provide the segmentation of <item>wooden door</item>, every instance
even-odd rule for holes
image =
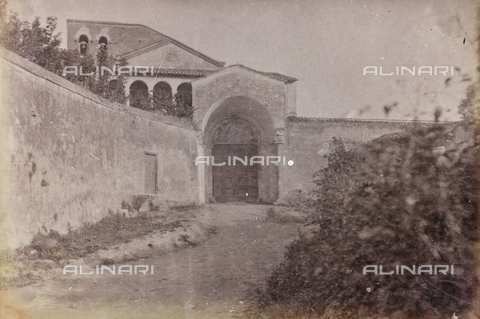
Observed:
[[[255,202],[258,197],[258,163],[250,167],[249,162],[251,157],[257,155],[257,146],[249,144],[218,144],[213,147],[212,153],[215,163],[221,163],[225,162],[226,164],[222,166],[212,166],[213,182],[213,193],[214,197],[217,202]],[[247,156],[247,166],[237,160],[233,166],[233,156],[237,156],[244,160]],[[231,159],[230,166],[228,159],[229,155]]]

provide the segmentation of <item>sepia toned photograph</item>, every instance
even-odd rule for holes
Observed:
[[[479,2],[474,0],[277,0],[256,2],[252,0],[0,0],[0,318],[145,319],[229,318],[242,319],[405,319],[409,318],[480,319],[480,240],[478,153],[479,95]]]

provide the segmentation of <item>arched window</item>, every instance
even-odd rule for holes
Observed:
[[[146,110],[150,109],[150,104],[149,97],[148,86],[142,81],[137,80],[131,84],[129,90],[129,94],[130,106]]]
[[[89,40],[87,36],[83,34],[79,37],[80,53],[82,54],[86,54],[88,51],[88,46]]]
[[[104,46],[104,49],[107,49],[108,41],[106,37],[105,36],[101,36],[99,40],[99,46]]]
[[[192,87],[190,83],[184,83],[180,84],[177,88],[176,101],[177,110],[177,114],[175,115],[182,117],[189,117],[191,118],[193,114],[192,101]]]
[[[153,105],[154,109],[158,110],[162,110],[169,114],[171,113],[172,105],[172,91],[171,87],[168,83],[164,82],[159,82],[154,86],[153,91]]]

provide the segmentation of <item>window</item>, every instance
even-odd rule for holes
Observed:
[[[107,47],[108,42],[106,37],[105,36],[101,36],[99,40],[99,46],[103,46],[106,51]]]
[[[85,35],[81,35],[79,38],[80,49],[80,53],[82,54],[86,54],[88,51],[88,41],[89,41],[87,36]]]
[[[145,165],[145,169],[144,173],[145,179],[145,193],[148,194],[155,194],[157,189],[156,184],[157,186],[157,155],[155,154],[149,153],[145,153],[144,159]]]

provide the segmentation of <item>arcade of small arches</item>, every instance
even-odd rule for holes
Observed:
[[[169,115],[184,117],[192,117],[192,87],[190,83],[186,82],[182,82],[182,79],[169,79],[169,81],[163,80],[152,83],[153,79],[139,80],[131,79],[129,82],[126,101],[129,106],[145,110],[159,110]],[[78,38],[80,54],[84,55],[88,53],[90,40],[88,35],[82,33]],[[119,85],[118,80],[114,79],[109,82],[109,91],[113,97],[119,91]],[[98,35],[98,45],[107,51],[109,41],[105,35]],[[125,99],[115,99],[120,102]],[[174,93],[172,87],[177,89]]]
[[[134,80],[128,87],[128,99],[129,106],[146,110],[160,110],[170,115],[183,116],[187,116],[188,112],[190,117],[191,110],[186,110],[185,108],[192,108],[192,85],[188,82],[183,82],[176,84],[180,81],[170,81],[170,83],[164,80],[159,81],[155,83],[148,83],[152,86],[150,88],[144,80]],[[116,80],[113,80],[109,83],[113,86],[117,85]],[[172,89],[172,86],[177,88],[175,93]]]

